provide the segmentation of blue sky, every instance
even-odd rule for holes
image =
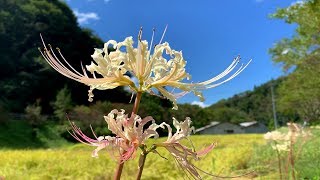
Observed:
[[[274,12],[277,8],[286,7],[296,1],[290,0],[226,0],[222,1],[212,0],[195,1],[187,0],[165,0],[161,1],[147,0],[66,0],[67,4],[71,7],[78,19],[79,24],[83,27],[87,27],[91,29],[96,33],[105,41],[112,39],[118,41],[122,41],[125,37],[130,36],[137,37],[140,26],[143,26],[143,39],[150,41],[153,27],[157,28],[155,37],[158,41],[162,34],[164,28],[168,23],[168,28],[164,40],[170,43],[171,48],[178,50],[182,50],[187,63],[187,70],[192,76],[192,81],[195,82],[206,80],[218,74],[226,68],[237,55],[241,55],[243,63],[253,59],[252,63],[236,78],[218,87],[204,91],[206,100],[203,105],[209,105],[214,103],[221,99],[230,97],[237,93],[252,89],[256,86],[283,75],[279,65],[273,64],[267,50],[273,46],[276,42],[285,37],[291,37],[294,33],[294,25],[289,25],[280,20],[271,19],[267,16]],[[198,103],[198,99],[191,94],[179,99],[178,103]]]

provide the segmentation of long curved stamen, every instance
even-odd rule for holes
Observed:
[[[75,72],[80,76],[82,76],[82,74],[81,74],[70,65],[67,60],[66,60],[61,52],[61,51],[58,47],[57,49],[60,55],[63,59],[66,64]]]
[[[234,78],[238,75],[250,64],[252,60],[251,60],[244,66],[243,67],[243,63],[236,72],[231,76],[225,80],[219,83],[210,85],[205,87],[207,88],[205,89],[213,88],[218,86],[228,81],[229,81]]]
[[[215,77],[203,82],[199,83],[200,84],[209,84],[218,80],[222,78],[228,74],[238,65],[240,58],[240,56],[237,56],[232,62],[223,72],[216,76]]]
[[[73,68],[71,69],[75,71],[73,72],[71,71],[62,63],[61,62],[54,52],[50,44],[48,49],[45,43],[41,34],[40,33],[41,40],[43,44],[44,48],[44,52],[40,51],[42,55],[49,64],[57,71],[63,75],[69,78],[77,81],[80,82],[81,77],[84,77],[80,73]],[[70,68],[72,66],[68,63],[67,63]],[[59,54],[61,54],[59,49]],[[66,61],[63,56],[64,61]]]
[[[166,26],[163,33],[161,38],[159,42],[159,44],[161,44],[166,32],[168,25],[166,25]]]

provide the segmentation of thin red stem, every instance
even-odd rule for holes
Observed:
[[[293,149],[294,151],[293,147],[294,149],[293,144],[293,136],[291,136],[290,149],[289,154],[290,152],[290,157],[291,171],[292,178],[293,180],[297,179],[295,177],[295,170],[294,166],[295,166],[294,162],[294,158]]]
[[[133,114],[137,114],[139,107],[140,101],[142,96],[142,92],[137,92],[134,104],[132,112],[132,116]]]
[[[114,180],[120,180],[120,179],[122,172],[124,164],[124,162],[121,162],[119,161],[116,171],[114,176]]]
[[[140,156],[138,171],[138,173],[136,179],[136,180],[140,180],[141,178],[144,166],[147,154],[145,150],[144,149]]]
[[[134,104],[131,117],[133,117],[134,114],[137,114],[139,107],[140,101],[142,96],[142,92],[137,92],[137,93]],[[124,164],[124,162],[119,161],[118,164],[116,171],[115,170],[114,180],[120,180]]]

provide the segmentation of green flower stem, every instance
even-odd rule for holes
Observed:
[[[137,92],[137,93],[134,104],[132,112],[132,113],[131,117],[132,116],[135,114],[137,114],[139,107],[140,101],[142,96],[142,92]],[[121,162],[119,161],[114,177],[114,180],[120,180],[120,179],[122,172],[124,164],[124,162]],[[145,162],[145,159],[144,160]],[[141,175],[140,176],[141,178]]]
[[[276,149],[278,161],[278,166],[279,170],[280,180],[284,179],[283,178],[282,175],[282,171],[281,158],[280,153],[278,149]]]

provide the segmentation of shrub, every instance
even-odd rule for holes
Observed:
[[[71,94],[68,88],[66,86],[57,93],[55,102],[52,103],[54,110],[54,115],[61,121],[65,119],[66,113],[72,109],[72,101]]]
[[[40,125],[44,122],[44,119],[42,115],[41,116],[41,111],[42,109],[40,105],[38,99],[37,102],[35,104],[29,105],[25,108],[25,115],[26,119],[30,125],[34,128],[39,126]]]

